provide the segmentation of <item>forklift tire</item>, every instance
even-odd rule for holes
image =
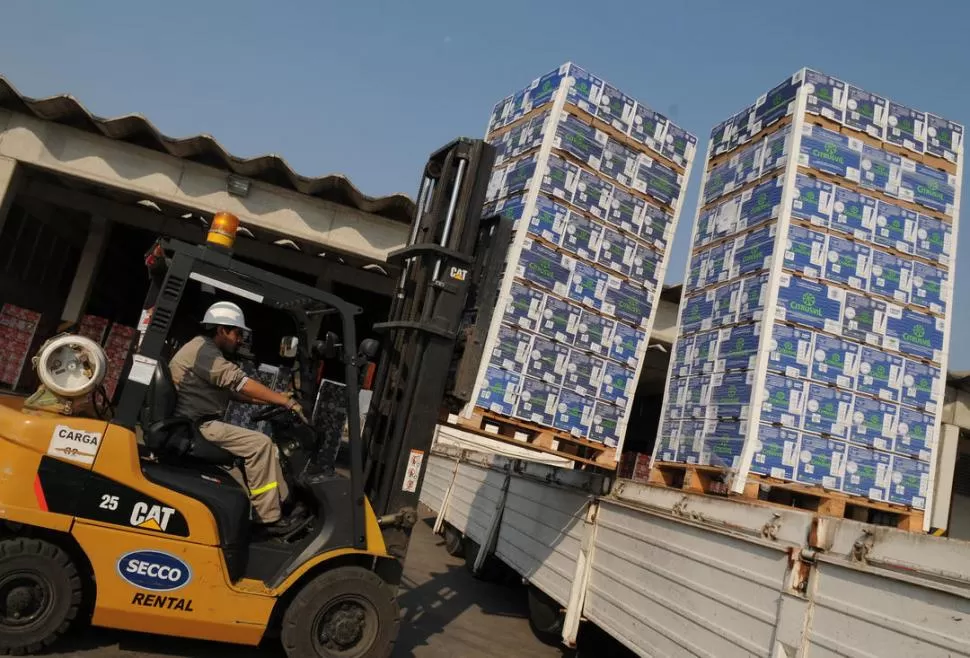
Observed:
[[[69,555],[57,546],[44,540],[19,538],[0,541],[0,655],[20,655],[36,653],[54,644],[70,627],[76,618],[82,601],[82,582],[74,563]]]
[[[282,642],[288,658],[388,658],[391,654],[400,626],[400,610],[394,593],[382,579],[370,570],[354,566],[335,568],[318,576],[304,587],[294,599],[284,614],[282,632]]]
[[[562,644],[562,633],[564,625],[565,616],[559,603],[531,584],[528,589],[529,624],[536,637],[545,644],[556,646]]]
[[[462,557],[464,549],[464,543],[462,534],[453,526],[449,524],[445,524],[443,534],[446,550],[448,554],[454,557]]]

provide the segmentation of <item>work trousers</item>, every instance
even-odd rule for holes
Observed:
[[[281,504],[289,495],[275,446],[269,437],[261,433],[218,421],[203,423],[199,428],[201,433],[206,439],[232,453],[245,459],[246,479],[244,486],[249,486],[249,494],[258,520],[262,523],[273,523],[281,518]]]

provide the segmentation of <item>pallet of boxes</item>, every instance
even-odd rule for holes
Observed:
[[[666,118],[574,64],[566,64],[497,104],[490,119],[487,139],[498,151],[483,214],[501,213],[514,221],[514,232],[499,293],[499,301],[489,329],[471,405],[453,420],[466,429],[504,440],[529,442],[535,449],[565,456],[581,466],[600,466],[615,469],[654,318],[697,139]]]
[[[766,94],[755,103],[716,127],[708,151],[660,429],[648,479],[657,484],[708,493],[727,493],[807,508],[822,514],[891,525],[911,530],[928,529],[932,493],[948,353],[962,163],[962,127],[938,116],[911,109],[830,76],[805,69]]]

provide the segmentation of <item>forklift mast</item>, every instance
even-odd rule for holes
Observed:
[[[393,585],[398,584],[413,525],[417,522],[418,497],[434,433],[443,414],[469,402],[470,382],[477,374],[484,336],[478,336],[475,328],[488,325],[512,230],[512,220],[495,215],[482,219],[482,211],[496,150],[483,141],[460,138],[432,154],[424,170],[408,244],[387,258],[402,269],[388,321],[374,327],[385,336],[362,440],[365,451],[365,490],[381,523],[388,552],[397,559],[384,563],[382,576]]]

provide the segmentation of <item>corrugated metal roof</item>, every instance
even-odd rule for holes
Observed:
[[[362,193],[343,175],[335,175],[309,178],[296,174],[281,157],[271,154],[250,158],[241,158],[228,153],[220,143],[210,135],[199,135],[183,138],[174,138],[163,134],[143,116],[135,114],[112,118],[103,118],[95,116],[73,97],[68,94],[39,99],[24,96],[4,77],[0,75],[0,108],[31,115],[40,119],[66,125],[89,132],[230,172],[255,181],[261,181],[404,223],[410,223],[414,210],[414,204],[408,196],[401,194],[379,197],[370,197]]]

